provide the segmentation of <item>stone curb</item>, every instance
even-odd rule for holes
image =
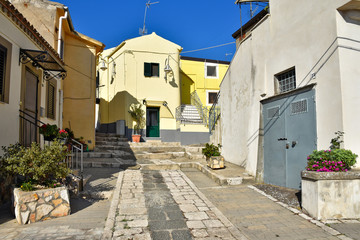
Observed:
[[[212,172],[205,166],[200,163],[196,162],[186,162],[188,163],[184,163],[162,164],[140,164],[142,169],[145,170],[181,170],[181,168],[193,168],[197,169],[212,179],[217,183],[220,185],[241,185],[243,182],[243,177],[227,178]]]
[[[237,239],[243,240],[247,240],[249,239],[229,221],[222,213],[219,209],[214,206],[212,202],[208,200],[206,196],[200,191],[182,171],[179,171],[179,172],[183,178],[187,183],[197,194],[207,205],[215,214],[218,218],[227,228],[232,235]]]
[[[120,198],[120,192],[122,184],[123,177],[124,175],[124,171],[120,171],[119,174],[116,185],[116,187],[113,193],[113,197],[111,203],[108,214],[105,224],[103,233],[101,239],[102,240],[107,240],[112,238],[113,230],[113,228],[115,224],[116,213]]]
[[[248,189],[249,188],[257,192],[271,200],[285,208],[289,210],[294,214],[299,216],[305,219],[314,224],[333,236],[343,240],[355,240],[353,239],[348,237],[334,229],[326,225],[322,222],[318,220],[314,219],[303,213],[299,210],[289,206],[289,205],[279,201],[261,190],[251,185],[248,185]]]

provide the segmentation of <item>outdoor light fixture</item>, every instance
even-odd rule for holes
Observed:
[[[172,70],[169,64],[169,55],[168,57],[165,61],[165,68],[164,69],[165,73],[170,73]]]
[[[100,69],[103,71],[105,71],[107,68],[104,60],[102,60],[102,62],[100,64]]]
[[[167,101],[164,101],[163,104],[164,107],[167,107],[168,104]]]
[[[147,103],[146,99],[143,99],[142,103],[144,104],[142,105],[146,105]]]

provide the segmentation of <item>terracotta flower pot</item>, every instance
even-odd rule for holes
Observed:
[[[132,141],[135,142],[140,142],[141,135],[132,135]]]

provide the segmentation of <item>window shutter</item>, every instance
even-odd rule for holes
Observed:
[[[0,47],[0,101],[3,101],[4,94],[5,76],[6,58],[6,49],[1,46]]]
[[[146,77],[150,77],[152,76],[151,69],[152,71],[151,64],[151,63],[144,63],[144,76]]]
[[[48,96],[47,113],[47,117],[50,118],[54,119],[55,117],[55,87],[51,84],[49,82],[48,89]]]
[[[159,64],[157,63],[151,63],[152,71],[152,76],[160,77],[159,76]]]

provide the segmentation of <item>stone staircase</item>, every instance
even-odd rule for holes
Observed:
[[[179,162],[183,161],[187,162],[191,160],[204,158],[201,152],[202,146],[183,146],[178,142],[168,142],[152,141],[137,143],[129,142],[128,139],[115,134],[110,134],[96,133],[96,146],[93,152],[84,152],[84,167],[115,167],[124,168],[133,167],[139,164],[150,164],[169,161]]]
[[[180,118],[181,123],[201,124],[203,124],[203,120],[200,115],[197,107],[193,105],[183,105],[181,109]]]

